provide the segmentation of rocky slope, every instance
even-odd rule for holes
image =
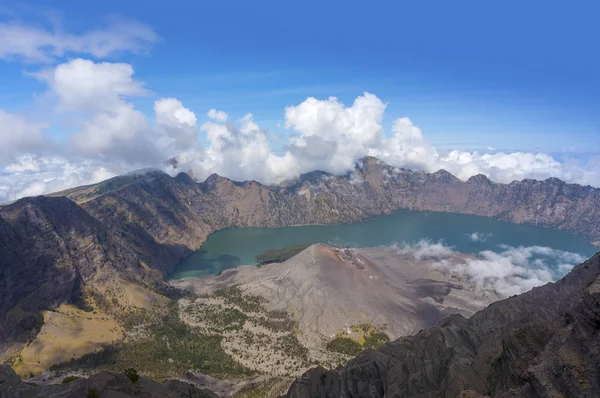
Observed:
[[[66,384],[58,384],[37,386],[22,382],[20,377],[8,366],[0,365],[0,397],[5,398],[19,397],[24,398],[60,398],[101,397],[131,397],[135,396],[151,398],[218,398],[218,395],[208,390],[177,380],[169,380],[162,383],[158,383],[142,375],[138,382],[134,384],[123,374],[108,372],[101,372],[86,378],[81,378]]]
[[[394,168],[369,156],[358,161],[355,170],[347,175],[337,176],[322,172],[312,172],[276,186],[266,186],[254,181],[236,182],[214,174],[199,184],[183,173],[173,178],[157,170],[118,177],[93,186],[77,188],[57,194],[67,196],[78,203],[94,217],[116,231],[133,245],[147,262],[165,270],[175,259],[196,249],[210,232],[227,227],[260,226],[273,227],[306,224],[325,224],[353,222],[403,209],[456,212],[486,216],[510,222],[535,224],[561,229],[586,236],[593,242],[600,241],[600,189],[565,183],[554,178],[543,181],[527,180],[505,184],[494,183],[481,174],[463,182],[443,170],[431,174]]]
[[[348,223],[403,209],[448,211],[482,215],[513,222],[544,225],[586,235],[593,242],[600,241],[600,189],[569,184],[553,179],[542,181],[526,180],[509,184],[495,184],[483,176],[476,176],[463,183],[445,171],[429,174],[394,168],[368,156],[358,162],[353,172],[341,177],[315,171],[276,186],[266,186],[254,181],[236,182],[214,175],[199,184],[184,172],[173,178],[157,170],[146,170],[114,178],[98,184],[71,189],[48,197],[26,198],[0,208],[0,313],[0,358],[11,343],[27,341],[40,328],[40,311],[76,300],[83,285],[101,286],[116,275],[123,279],[150,286],[158,284],[161,276],[166,275],[178,261],[198,248],[210,233],[228,227]]]
[[[12,343],[23,343],[30,339],[41,326],[40,312],[50,308],[55,308],[64,303],[81,303],[85,285],[99,285],[116,275],[139,284],[160,284],[159,276],[142,266],[131,247],[116,236],[105,226],[72,201],[64,197],[53,198],[37,197],[22,199],[11,205],[0,208],[0,276],[0,336],[1,348],[5,348]]]
[[[433,397],[481,396],[506,397],[510,396],[579,397],[596,397],[600,388],[600,254],[577,266],[560,281],[536,288],[526,293],[496,302],[468,319],[460,315],[454,315],[444,320],[437,326],[361,354],[346,366],[330,371],[320,368],[313,368],[292,385],[287,395],[291,398],[310,397]]]

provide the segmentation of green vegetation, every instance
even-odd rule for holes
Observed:
[[[72,382],[80,378],[76,376],[67,376],[62,380],[62,384],[67,384]]]
[[[87,389],[86,398],[100,398],[100,394],[99,390],[95,387],[92,387]]]
[[[261,317],[263,316],[256,317],[252,320],[258,325],[264,327],[269,330],[273,332],[279,332],[292,331],[296,325],[296,324],[293,320],[286,316],[286,318],[272,318],[267,315],[267,317]]]
[[[386,334],[382,332],[375,332],[365,336],[365,340],[364,347],[367,348],[375,348],[386,343],[390,341],[389,336]]]
[[[244,292],[240,286],[236,285],[228,288],[217,290],[210,295],[206,294],[193,297],[183,304],[183,315],[187,322],[197,326],[207,334],[222,336],[222,342],[227,351],[249,366],[259,368],[277,366],[273,371],[279,374],[284,370],[294,372],[301,368],[309,365],[309,350],[301,344],[297,337],[298,324],[290,317],[287,311],[266,311],[265,306],[266,302],[264,298]],[[274,363],[270,366],[269,354],[289,359],[285,364]]]
[[[350,327],[352,335],[348,335],[345,331],[338,333],[337,337],[328,343],[327,342],[326,348],[331,351],[353,356],[357,355],[364,350],[370,348],[375,348],[390,341],[389,337],[381,329],[369,324],[363,323],[364,324],[354,325]]]
[[[207,334],[182,322],[179,318],[178,303],[174,302],[165,309],[157,312],[141,310],[129,314],[126,318],[127,330],[137,331],[138,336],[129,338],[125,341],[105,346],[102,350],[52,366],[50,370],[59,372],[73,370],[106,370],[117,371],[132,367],[147,375],[160,380],[172,377],[182,377],[187,370],[197,370],[209,375],[225,377],[251,375],[251,371],[238,363],[225,352],[221,345],[222,336]]]
[[[357,355],[364,350],[363,346],[358,342],[348,337],[337,337],[331,341],[327,343],[326,348],[331,351],[353,356]]]
[[[226,307],[219,305],[208,305],[198,307],[190,306],[185,309],[185,312],[193,316],[193,319],[200,320],[207,325],[207,329],[212,333],[220,333],[242,329],[245,322],[248,318],[247,315],[236,308]]]
[[[124,370],[124,372],[125,376],[130,379],[131,382],[135,384],[138,383],[138,382],[140,378],[138,373],[136,369],[134,368],[128,368]]]
[[[308,356],[309,352],[308,349],[301,344],[295,334],[287,334],[277,339],[275,347],[285,353],[288,357],[300,359],[304,362],[308,362]]]
[[[297,244],[283,247],[283,248],[268,250],[259,255],[255,257],[256,261],[259,262],[258,266],[273,263],[279,263],[284,261],[294,256],[304,250],[310,246],[310,244]]]
[[[225,304],[234,305],[238,307],[246,313],[252,313],[264,311],[263,303],[265,303],[265,299],[259,296],[254,295],[244,294],[238,285],[235,285],[228,288],[216,290],[213,294],[214,297],[224,299]]]
[[[113,315],[127,334],[125,339],[107,345],[97,351],[54,365],[49,369],[57,375],[72,371],[96,372],[102,370],[117,372],[123,371],[135,383],[141,374],[160,380],[183,377],[186,372],[194,371],[220,378],[237,378],[251,376],[259,372],[282,374],[291,374],[309,365],[310,361],[309,351],[297,338],[298,325],[286,311],[266,311],[266,301],[263,297],[246,293],[238,284],[209,294],[201,295],[186,294],[182,297],[176,290],[171,293],[180,300],[171,300],[167,306],[155,306],[150,309],[139,309],[123,306],[117,298],[119,293],[108,289],[103,295],[93,289],[86,293],[85,302],[93,303],[94,310],[104,311]]]

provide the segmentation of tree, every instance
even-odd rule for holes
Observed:
[[[138,382],[140,377],[136,369],[132,368],[129,368],[125,369],[124,373],[134,384]]]

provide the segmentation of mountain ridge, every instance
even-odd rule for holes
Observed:
[[[475,176],[464,183],[444,170],[431,174],[392,167],[372,157],[366,157],[357,162],[354,171],[341,176],[315,171],[278,185],[267,186],[255,181],[237,182],[214,174],[199,184],[184,172],[174,177],[158,170],[131,173],[98,183],[36,198],[24,198],[0,207],[0,252],[7,260],[0,265],[1,275],[16,269],[45,270],[47,273],[31,272],[32,278],[19,278],[20,282],[0,286],[4,306],[0,308],[0,327],[5,331],[0,334],[4,343],[28,341],[35,332],[39,313],[73,301],[72,295],[64,293],[58,301],[50,290],[44,288],[35,294],[36,300],[21,313],[16,299],[3,300],[19,291],[19,286],[50,286],[58,273],[68,271],[70,275],[81,268],[92,272],[83,280],[72,277],[60,279],[65,281],[88,280],[101,286],[112,278],[97,278],[105,272],[152,289],[161,289],[162,280],[180,260],[198,249],[211,233],[227,228],[244,227],[276,227],[312,224],[338,224],[355,222],[401,210],[440,211],[481,215],[511,222],[543,225],[585,235],[590,241],[600,243],[600,189],[564,183],[554,179],[542,181],[528,180],[506,184],[493,183],[484,176]],[[8,320],[7,314],[27,321],[12,332],[6,332]],[[105,267],[82,265],[89,253],[95,253]],[[70,255],[74,248],[84,256]],[[30,209],[35,201],[38,205],[35,211]],[[15,248],[34,248],[33,252]],[[120,264],[130,264],[124,270]],[[71,288],[79,291],[72,281]],[[123,256],[126,261],[114,260]]]
[[[318,195],[325,184],[332,200],[344,196],[347,203],[354,192],[377,199],[380,206],[369,207],[355,200],[351,209],[339,209],[349,213],[347,222],[341,217],[322,217],[321,221],[307,215],[275,221],[267,220],[224,220],[232,226],[282,226],[352,222],[400,210],[414,210],[445,211],[486,216],[510,222],[540,225],[561,229],[586,236],[593,244],[600,245],[600,227],[581,222],[590,217],[594,220],[600,220],[600,214],[596,205],[600,204],[600,189],[576,184],[569,184],[556,178],[541,180],[526,179],[505,184],[493,182],[483,174],[476,175],[463,182],[442,168],[433,174],[392,167],[373,157],[364,157],[358,161],[354,171],[343,175],[337,175],[316,170],[276,185],[265,185],[253,180],[239,182],[214,174],[198,184],[204,193],[215,191],[219,194],[236,192],[235,188],[248,190],[231,199],[238,199],[245,194],[254,194],[258,191],[280,194],[285,193],[289,202],[295,202],[291,194],[311,190]],[[174,179],[189,185],[196,182],[185,173],[179,173]],[[77,187],[64,194],[76,201],[82,201]],[[442,192],[429,189],[427,184],[447,185],[449,192]],[[516,203],[518,199],[527,199],[526,203],[536,204],[525,211]],[[349,193],[346,187],[334,186],[336,182],[346,183],[357,189]],[[84,191],[94,187],[102,187],[119,176],[95,185],[83,187]],[[427,194],[435,194],[439,200],[427,200]],[[574,205],[580,206],[579,214],[575,214]],[[226,200],[220,200],[225,207],[231,204]],[[372,190],[360,188],[364,184],[368,185]],[[549,198],[551,202],[543,203],[544,196]],[[543,214],[550,209],[556,214]],[[139,178],[134,183],[140,184],[144,179]],[[583,215],[584,210],[590,210],[590,214]],[[441,193],[453,196],[446,199]],[[561,203],[550,203],[558,198]],[[162,172],[161,178],[166,178],[167,174]],[[573,224],[571,219],[576,219],[579,223]],[[571,214],[567,215],[563,213],[568,210]]]

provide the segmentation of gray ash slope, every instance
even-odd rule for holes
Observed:
[[[338,332],[350,326],[363,323],[381,326],[391,338],[409,335],[425,327],[434,325],[441,319],[451,314],[458,313],[468,316],[501,297],[492,291],[478,287],[465,278],[442,272],[435,266],[437,259],[427,257],[416,259],[412,253],[403,253],[395,248],[383,247],[356,249],[340,249],[324,244],[314,244],[283,263],[271,264],[260,267],[245,266],[223,271],[220,275],[171,281],[173,286],[201,294],[212,293],[215,289],[238,286],[246,292],[265,298],[269,310],[286,311],[294,314],[302,338],[307,344],[330,341]],[[445,259],[449,266],[462,264],[470,257],[454,252]]]
[[[498,301],[467,319],[460,315],[454,315],[441,321],[438,326],[424,330],[413,336],[399,339],[374,350],[365,351],[344,367],[329,371],[319,367],[312,369],[294,383],[287,394],[287,398],[318,397],[445,397],[470,396],[513,397],[597,397],[600,393],[600,253],[577,266],[561,280],[534,289],[521,295]]]

